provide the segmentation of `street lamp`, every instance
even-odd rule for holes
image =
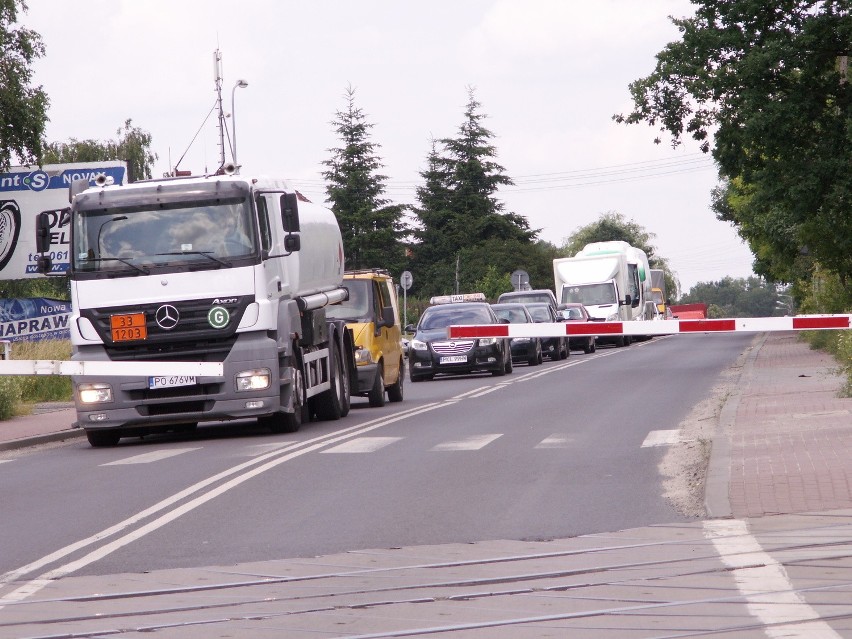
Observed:
[[[236,88],[244,88],[248,86],[248,82],[243,79],[236,80],[237,81],[232,89],[232,108],[231,112],[232,122],[232,151],[234,166],[239,167],[237,156],[237,147],[235,125],[235,103],[234,101]]]

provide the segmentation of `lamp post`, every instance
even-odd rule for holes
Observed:
[[[234,102],[236,88],[244,88],[248,86],[248,82],[243,79],[236,80],[237,81],[232,89],[232,107],[231,111],[232,123],[232,152],[234,165],[238,168],[239,166],[237,158],[237,147],[235,123],[235,100]]]

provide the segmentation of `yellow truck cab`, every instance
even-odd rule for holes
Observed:
[[[354,380],[350,395],[368,397],[370,406],[384,406],[386,396],[392,402],[403,401],[404,357],[399,309],[395,285],[389,271],[382,269],[345,271],[342,284],[349,292],[349,300],[328,307],[327,317],[345,320],[347,327],[352,331],[355,344],[355,359],[357,366],[357,381]]]

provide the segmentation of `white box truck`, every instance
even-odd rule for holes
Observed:
[[[590,242],[572,258],[557,258],[554,262],[554,273],[557,298],[560,303],[579,302],[584,304],[592,317],[600,321],[639,321],[652,320],[655,315],[653,298],[651,294],[650,268],[645,252],[622,241]],[[629,344],[630,337],[611,338],[601,337],[597,341],[613,340],[618,346]]]
[[[292,432],[313,416],[334,420],[349,413],[350,378],[355,372],[352,337],[342,320],[326,319],[326,306],[347,298],[342,285],[344,257],[340,229],[332,211],[302,199],[284,180],[223,174],[109,185],[105,179],[90,187],[88,181],[72,185],[69,276],[73,311],[70,323],[73,359],[100,373],[72,377],[78,421],[93,446],[115,445],[122,436],[194,428],[199,422],[257,418],[275,432]],[[49,244],[51,221],[47,214],[37,217],[36,232],[41,272],[51,272],[51,260],[43,252]],[[196,362],[220,364],[219,375],[187,375],[186,364]],[[128,376],[127,367],[134,362],[146,373]]]

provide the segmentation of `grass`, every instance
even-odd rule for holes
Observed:
[[[71,377],[60,375],[34,375],[20,376],[0,375],[0,420],[31,412],[32,405],[40,402],[55,401],[71,401],[72,397]],[[33,341],[14,342],[11,347],[11,360],[69,360],[71,356],[71,345],[69,340],[43,340]]]

